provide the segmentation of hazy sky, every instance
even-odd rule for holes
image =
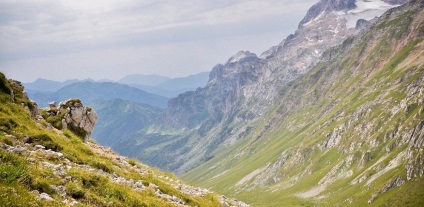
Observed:
[[[12,78],[25,82],[31,82],[38,78],[57,80],[92,78],[96,80],[105,78],[116,80],[130,74],[157,74],[172,77],[184,76],[210,70],[214,65],[224,62],[240,50],[248,50],[259,55],[272,46],[277,44],[289,34],[294,32],[306,12],[317,0],[147,0],[0,0],[0,71]]]

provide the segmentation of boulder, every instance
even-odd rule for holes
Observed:
[[[61,102],[59,105],[60,109],[65,109],[66,107],[66,112],[62,121],[62,129],[69,129],[84,137],[84,143],[87,142],[93,130],[98,117],[95,111],[91,108],[87,107],[83,107],[83,105],[79,99],[70,99],[65,102]]]

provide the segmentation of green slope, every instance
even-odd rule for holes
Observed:
[[[424,202],[423,176],[424,114],[424,22],[423,3],[419,1],[412,1],[404,6],[388,11],[366,34],[346,41],[339,47],[326,52],[327,57],[337,57],[320,63],[308,73],[280,90],[279,103],[263,117],[249,134],[229,149],[223,151],[219,155],[184,175],[184,179],[222,193],[229,194],[258,206],[362,206],[366,205],[375,206],[422,206]]]
[[[113,99],[111,100],[97,100],[90,104],[95,110],[99,117],[94,130],[92,136],[99,144],[109,146],[122,155],[126,155],[126,150],[114,146],[118,142],[122,142],[124,137],[129,137],[133,134],[143,130],[151,124],[159,115],[162,111],[161,109],[144,104],[120,99]]]
[[[220,196],[201,188],[192,187],[181,182],[169,173],[164,173],[114,153],[110,149],[91,143],[84,144],[81,138],[67,130],[48,129],[48,123],[44,120],[35,121],[30,112],[36,110],[35,106],[26,98],[22,87],[19,83],[6,79],[4,75],[0,72],[0,206],[109,206],[113,207],[142,206],[179,206],[183,205],[192,206],[220,206],[224,203],[236,203],[237,201]]]

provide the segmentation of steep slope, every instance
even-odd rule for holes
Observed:
[[[183,176],[191,182],[244,199],[256,206],[316,206],[374,206],[424,206],[424,162],[424,2],[415,0],[399,8],[391,9],[366,33],[358,37],[348,39],[340,46],[325,52],[322,61],[309,72],[287,85],[279,88],[278,104],[259,119],[247,135],[230,148],[222,151],[215,157]]]
[[[340,44],[349,37],[358,33],[369,27],[373,18],[381,14],[389,8],[396,6],[398,2],[389,2],[395,4],[389,4],[382,1],[323,0],[311,8],[295,33],[289,36],[278,45],[265,52],[260,56],[246,51],[242,51],[233,56],[224,64],[216,65],[211,71],[207,85],[194,91],[182,94],[170,100],[160,121],[153,125],[147,133],[141,133],[137,136],[137,140],[129,144],[132,148],[128,152],[132,156],[137,157],[148,163],[153,164],[163,169],[171,170],[177,173],[183,173],[192,168],[215,156],[217,152],[233,144],[250,132],[258,118],[265,114],[268,109],[275,104],[275,99],[279,92],[279,89],[307,72],[317,64],[324,51],[329,48]],[[359,22],[357,28],[349,24],[350,21]],[[148,141],[155,139],[155,146]]]
[[[145,130],[159,115],[162,111],[162,109],[135,102],[132,102],[120,99],[113,99],[108,101],[101,100],[97,100],[91,103],[91,107],[96,111],[99,117],[95,129],[92,134],[92,136],[99,144],[112,147],[117,151],[125,151],[125,149],[120,149],[115,147],[115,143],[122,142],[124,137],[127,137],[139,131]]]
[[[113,153],[111,149],[91,143],[83,144],[81,138],[67,130],[62,131],[51,128],[45,120],[34,121],[29,112],[36,108],[27,98],[19,82],[8,80],[0,72],[0,206],[108,206],[112,207],[142,206],[225,206],[234,205],[242,207],[249,206],[242,202],[217,195],[205,189],[190,186],[183,183],[170,174],[161,172],[127,158]]]

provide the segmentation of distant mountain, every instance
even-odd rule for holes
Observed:
[[[187,76],[188,77],[183,77],[171,79],[160,84],[156,86],[169,90],[184,90],[188,91],[190,90],[194,90],[199,87],[202,87],[206,85],[209,79],[209,72],[203,72],[198,74]]]
[[[39,78],[35,81],[31,83],[23,83],[27,92],[30,91],[31,93],[44,92],[54,92],[65,86],[74,83],[82,81],[76,79],[68,80],[62,82],[49,80]]]
[[[192,91],[207,84],[209,73],[207,72],[203,72],[198,74],[192,75],[185,77],[174,78],[172,79],[168,77],[156,75],[136,75],[138,74],[129,75],[122,79],[116,82],[117,83],[128,85],[132,87],[140,89],[146,92],[169,98],[175,97],[187,91]],[[57,99],[52,94],[58,90],[73,83],[83,82],[110,83],[115,83],[115,81],[107,79],[102,79],[98,81],[95,81],[91,79],[81,80],[76,79],[63,81],[63,82],[41,79],[37,79],[36,81],[29,83],[23,83],[26,91],[30,97],[42,106],[47,106],[47,103]]]
[[[113,99],[108,101],[100,100],[96,100],[89,105],[96,110],[99,118],[97,121],[96,126],[91,136],[100,144],[113,147],[118,142],[123,142],[122,138],[143,130],[151,124],[159,115],[162,111],[162,109],[144,104],[120,99]],[[119,151],[123,151],[126,149],[122,149]]]
[[[178,90],[168,90],[157,86],[153,86],[134,84],[130,84],[129,86],[137,88],[147,92],[170,98],[176,97],[178,95],[187,91],[186,89]]]
[[[62,101],[71,98],[79,97],[84,103],[90,104],[95,100],[99,99],[104,100],[109,100],[117,98],[135,102],[147,104],[156,107],[163,108],[166,106],[168,98],[154,94],[146,92],[137,88],[131,87],[127,85],[123,84],[114,83],[106,82],[92,82],[87,81],[83,82],[79,82],[73,83],[62,88],[52,93],[39,92],[33,93],[28,93],[30,98],[38,103],[39,107],[44,107],[48,106],[48,103],[52,101]]]
[[[55,97],[57,101],[61,100],[65,100],[71,98],[78,97],[84,102],[91,105],[91,102],[98,99],[107,100],[118,98],[130,101],[147,104],[153,106],[161,108],[165,107],[168,99],[164,97],[154,94],[149,93],[133,87],[123,84],[103,82],[104,83],[90,82],[78,82],[64,87],[57,91],[52,93],[52,97]]]
[[[117,81],[118,83],[125,84],[137,84],[142,85],[155,86],[164,82],[171,79],[169,77],[157,75],[149,75],[135,74],[131,74],[133,75],[128,75],[121,79]]]
[[[192,75],[186,77],[182,77],[170,79],[164,82],[157,85],[130,84],[130,86],[138,88],[148,92],[171,98],[178,96],[178,95],[188,91],[193,91],[200,87],[202,87],[206,85],[208,81],[209,77],[209,72],[203,72],[198,74]]]

